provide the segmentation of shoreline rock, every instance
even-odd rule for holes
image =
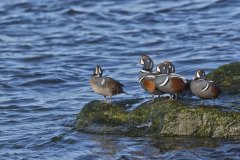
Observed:
[[[230,112],[223,111],[218,108],[198,106],[194,105],[190,102],[192,100],[180,100],[176,101],[166,100],[166,98],[161,98],[152,103],[144,103],[129,111],[131,104],[136,104],[138,99],[120,101],[113,104],[108,104],[98,101],[93,101],[85,105],[77,117],[76,124],[76,129],[83,131],[101,134],[122,134],[130,136],[149,136],[153,137],[166,136],[182,136],[205,137],[217,138],[240,137],[240,112]],[[207,78],[212,80],[219,84],[225,95],[228,94],[234,94],[238,95],[240,92],[240,62],[230,64],[221,66],[218,69],[214,70],[207,75]]]
[[[202,137],[223,138],[240,136],[240,112],[227,112],[221,111],[216,108],[202,107],[189,107],[185,102],[179,101],[174,101],[162,99],[159,99],[155,102],[150,104],[144,103],[132,111],[128,112],[121,106],[115,104],[113,105],[97,101],[93,101],[85,105],[81,112],[78,114],[77,119],[76,128],[85,131],[93,132],[101,134],[124,134],[130,136],[151,136],[155,137],[162,136],[191,136]]]

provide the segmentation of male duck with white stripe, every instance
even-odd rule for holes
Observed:
[[[175,73],[176,69],[175,71],[175,67],[172,62],[168,61],[165,61],[163,64],[165,65],[167,70],[167,74],[170,74],[171,76],[175,76],[179,77],[183,79],[185,83],[185,90],[190,90],[190,80],[189,80],[185,77],[181,75]]]
[[[221,89],[212,81],[206,80],[206,75],[204,71],[199,69],[195,73],[195,79],[191,81],[190,86],[191,90],[194,95],[199,97],[199,98],[203,100],[203,105],[205,99],[213,99],[213,100],[217,98],[221,93]],[[214,102],[215,104],[215,101]]]
[[[140,64],[144,66],[143,67],[141,71],[139,73],[139,83],[140,83],[142,88],[146,91],[152,95],[152,103],[154,100],[154,95],[159,95],[163,94],[162,92],[158,90],[156,84],[154,83],[155,77],[155,76],[160,73],[153,72],[153,60],[148,56],[147,55],[143,55],[140,59]]]
[[[171,95],[171,99],[173,99],[177,100],[178,96],[178,94],[185,90],[186,85],[188,81],[183,77],[180,75],[173,73],[174,71],[175,73],[175,68],[173,64],[171,62],[165,61],[167,62],[161,63],[158,65],[157,66],[157,72],[160,73],[160,74],[156,76],[155,81],[155,83],[158,89],[162,92],[167,93]]]
[[[112,96],[123,93],[124,93],[128,94],[122,88],[124,85],[117,81],[112,78],[108,77],[106,77],[102,76],[103,72],[103,71],[99,65],[97,65],[91,78],[90,83],[91,86],[94,91],[95,92],[99,94],[104,96],[105,102],[107,102],[107,96],[110,96],[110,102],[112,102]]]

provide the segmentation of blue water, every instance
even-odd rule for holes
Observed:
[[[240,159],[239,139],[213,139],[180,137],[155,139],[140,137],[129,137],[117,135],[100,135],[78,132],[73,129],[76,116],[86,102],[104,98],[93,93],[88,82],[95,66],[99,63],[104,70],[104,75],[111,76],[125,84],[125,90],[131,95],[121,95],[114,97],[114,101],[127,98],[149,97],[138,84],[138,73],[141,67],[136,65],[139,61],[140,56],[144,53],[150,55],[156,64],[169,59],[176,65],[176,72],[192,78],[195,70],[200,68],[209,71],[221,65],[240,60],[240,0],[196,0],[192,1],[184,0],[169,0],[165,1],[149,0],[127,1],[129,0],[103,1],[93,0],[89,1],[71,0],[62,1],[52,0],[0,0],[0,7],[0,155],[0,159],[59,159],[164,159]],[[215,103],[220,104],[225,103],[231,110],[240,111],[240,105],[239,97],[222,97]]]

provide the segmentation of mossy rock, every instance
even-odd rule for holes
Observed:
[[[212,71],[207,75],[207,79],[215,81],[220,87],[223,91],[224,92],[228,94],[239,94],[240,92],[240,62],[236,62],[234,63],[228,64],[221,66],[218,68]]]
[[[162,136],[187,136],[219,138],[230,137],[240,137],[240,112],[225,112],[216,107],[202,107],[192,106],[192,104],[186,101],[173,101],[162,98],[152,103],[145,103],[139,106],[135,109],[131,111],[128,111],[129,104],[133,103],[134,104],[139,101],[139,99],[127,100],[116,102],[113,104],[108,104],[98,101],[93,101],[85,105],[77,117],[76,124],[76,128],[81,131],[92,132],[100,134],[124,134],[130,136],[151,136],[155,137]],[[207,79],[215,81],[218,84],[225,94],[240,94],[240,61],[222,66],[215,70],[214,70],[207,75]]]
[[[77,117],[76,128],[82,131],[94,132],[101,134],[125,134],[129,136],[151,136],[155,137],[162,136],[186,136],[209,137],[221,138],[224,137],[233,137],[240,136],[240,112],[224,112],[216,108],[206,107],[192,107],[184,101],[174,101],[163,99],[159,99],[152,103],[145,103],[131,111],[127,111],[126,103],[122,100],[121,105],[115,104],[108,104],[98,101],[93,101],[85,105]]]

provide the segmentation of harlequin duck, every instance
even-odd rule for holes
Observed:
[[[191,80],[187,79],[181,75],[175,73],[176,69],[175,71],[175,67],[172,62],[168,61],[165,61],[163,64],[165,65],[168,73],[169,74],[179,77],[184,79],[184,82],[186,82],[185,85],[185,90],[190,90],[190,81]]]
[[[191,81],[190,86],[191,90],[194,95],[199,97],[199,98],[203,100],[203,104],[205,99],[213,99],[213,100],[217,98],[221,93],[221,89],[212,81],[206,80],[206,75],[204,71],[199,69],[195,72],[195,76],[194,80]]]
[[[110,96],[110,102],[112,102],[112,96],[123,93],[124,93],[128,94],[123,90],[123,87],[124,85],[117,81],[109,77],[106,77],[102,76],[103,72],[103,71],[99,65],[97,65],[91,78],[90,83],[91,86],[94,91],[95,92],[99,94],[104,96],[105,102],[107,102],[107,97],[105,96]]]
[[[158,89],[162,92],[170,94],[172,99],[173,99],[177,100],[178,94],[182,92],[185,88],[187,83],[187,80],[183,77],[177,74],[171,72],[175,72],[175,68],[173,64],[170,62],[163,63],[159,63],[161,64],[157,65],[157,69],[156,69],[158,73],[162,73],[155,77],[155,83]]]
[[[156,84],[154,82],[156,74],[157,73],[154,73],[152,69],[153,69],[153,61],[149,56],[145,55],[143,55],[140,59],[140,64],[144,65],[143,66],[142,70],[139,73],[139,83],[140,83],[142,88],[146,91],[152,95],[152,103],[154,100],[154,95],[161,95],[162,93],[162,92],[158,90]]]

